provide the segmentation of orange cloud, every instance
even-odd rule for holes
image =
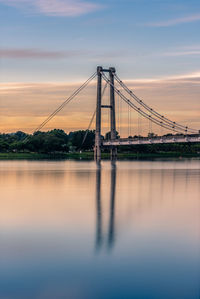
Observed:
[[[12,132],[18,130],[22,130],[28,132],[33,132],[36,127],[41,123],[76,89],[80,86],[80,83],[20,83],[6,83],[0,85],[0,99],[1,121],[0,132]],[[126,82],[130,89],[134,91],[144,102],[159,112],[173,120],[197,129],[200,129],[200,108],[199,103],[200,83],[200,74],[196,73],[185,76],[174,77],[145,80],[130,80]],[[94,82],[68,105],[52,120],[47,125],[44,130],[56,128],[61,128],[68,132],[72,130],[83,129],[87,128],[96,106],[96,83]],[[128,111],[126,104],[118,101],[118,96],[116,96],[116,119],[121,121],[121,135],[127,135],[128,119],[127,115]],[[136,134],[138,129],[138,117],[135,112],[131,112],[132,126],[132,134]],[[109,130],[108,122],[109,118],[107,109],[104,109],[102,118],[103,128],[103,133]],[[149,128],[149,124],[144,120],[140,119],[140,125],[145,135]],[[104,97],[103,102],[108,104],[109,92],[107,89]],[[152,130],[160,132],[155,126]],[[121,110],[121,117],[117,114]],[[118,129],[120,124],[117,124]]]

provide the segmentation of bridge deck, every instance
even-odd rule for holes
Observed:
[[[130,145],[136,145],[160,144],[179,143],[200,143],[200,134],[194,134],[196,135],[178,136],[174,135],[170,136],[159,136],[150,138],[146,137],[136,138],[124,138],[113,140],[104,140],[102,143],[103,146],[111,146]]]

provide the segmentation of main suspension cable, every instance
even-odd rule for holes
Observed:
[[[152,108],[150,107],[137,97],[123,82],[115,73],[115,77],[117,81],[124,90],[133,98],[142,106],[152,114],[156,117],[163,121],[164,122],[169,125],[171,125],[178,130],[181,130],[187,133],[187,132],[194,133],[198,133],[198,130],[193,129],[182,125],[172,121],[159,113]]]
[[[90,129],[94,120],[94,118],[96,114],[96,108],[93,114],[88,127],[86,131],[81,145],[78,151],[80,151],[82,148],[83,144],[84,144]]]
[[[87,80],[70,96],[52,113],[34,130],[34,133],[41,130],[52,118],[66,106],[69,102],[73,100],[75,96],[79,94],[96,76],[96,72]]]
[[[82,148],[83,144],[84,144],[87,137],[89,131],[91,127],[94,120],[94,118],[96,114],[96,107],[95,110],[93,114],[87,129],[84,136],[82,143],[78,151],[80,151]],[[107,87],[108,85],[107,81],[102,92],[102,99],[104,95]]]
[[[170,125],[167,124],[162,121],[160,121],[157,119],[148,114],[140,108],[139,108],[132,102],[113,85],[110,81],[105,75],[102,71],[102,76],[107,83],[112,86],[117,94],[129,105],[136,111],[140,114],[147,119],[149,119],[156,124],[172,131],[174,131],[178,133],[180,133],[180,131],[177,131],[179,130],[175,128]]]

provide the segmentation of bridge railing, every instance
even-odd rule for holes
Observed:
[[[152,144],[173,143],[200,142],[200,134],[195,134],[185,135],[181,134],[179,135],[162,136],[148,137],[142,137],[124,138],[120,138],[113,140],[103,140],[102,144],[106,146],[113,145],[117,145],[140,144]]]

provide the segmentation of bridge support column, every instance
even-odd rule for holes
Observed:
[[[95,140],[94,157],[96,161],[100,161],[101,159],[101,110],[102,92],[102,77],[101,70],[102,72],[102,67],[98,66],[100,67],[97,67],[97,98],[96,117],[96,125]]]
[[[111,67],[110,69],[109,67],[109,73],[111,85],[110,86],[110,107],[111,105],[110,112],[110,118],[111,136],[111,140],[115,140],[116,138],[116,126],[115,109],[115,98],[114,81],[114,75],[116,71],[115,68]],[[114,145],[113,147],[112,145],[110,153],[111,157],[111,160],[115,160],[117,157],[117,149]]]

